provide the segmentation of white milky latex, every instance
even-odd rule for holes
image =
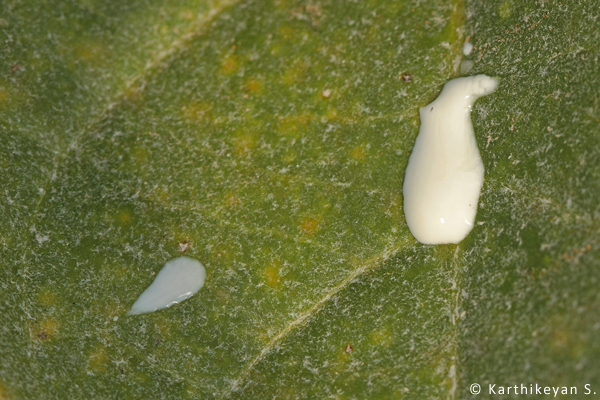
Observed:
[[[198,261],[188,257],[181,257],[168,261],[165,265],[159,272],[152,283],[138,298],[126,315],[134,315],[143,313],[147,313],[166,308],[185,300],[194,295],[204,284],[206,273],[204,266]]]
[[[405,217],[410,231],[419,242],[426,244],[458,243],[466,237],[473,227],[477,210],[478,200],[484,177],[484,169],[475,139],[474,132],[470,117],[471,108],[477,98],[491,93],[497,88],[497,80],[484,75],[453,79],[446,83],[439,97],[434,102],[420,109],[421,127],[407,166],[403,188]]]

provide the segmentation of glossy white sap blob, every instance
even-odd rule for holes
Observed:
[[[420,109],[421,127],[407,166],[403,188],[404,210],[408,227],[416,239],[425,244],[459,243],[472,230],[477,210],[478,200],[484,177],[484,169],[475,139],[470,117],[471,107],[477,98],[492,93],[498,85],[496,80],[484,75],[453,79],[446,83],[439,97],[432,103]]]
[[[149,287],[141,294],[126,315],[133,315],[151,312],[169,307],[187,299],[192,296],[204,285],[206,274],[204,266],[198,261],[188,257],[179,257],[167,262],[157,275],[155,279]]]
[[[469,56],[470,55],[472,50],[474,46],[469,42],[465,42],[463,46],[463,53],[465,56]]]

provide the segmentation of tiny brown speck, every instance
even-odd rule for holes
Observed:
[[[353,348],[351,344],[347,344],[344,349],[345,353],[349,353],[348,354],[353,352]]]
[[[185,241],[178,243],[178,251],[183,254],[184,253],[189,249],[189,242]]]
[[[37,336],[38,338],[44,340],[42,339],[47,339],[49,337],[48,333],[47,333],[43,331],[42,331],[37,334]]]
[[[400,77],[403,82],[408,83],[412,81],[412,75],[410,73],[406,72],[403,72]]]

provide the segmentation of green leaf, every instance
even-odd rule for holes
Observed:
[[[586,383],[598,385],[600,346],[599,253],[600,133],[600,34],[597,28],[600,2],[457,1],[230,1],[180,0],[163,4],[155,0],[66,2],[54,0],[34,3],[0,3],[0,299],[0,398],[45,398],[360,399],[488,398],[488,386],[540,385],[577,387],[580,396]],[[472,117],[486,173],[475,229],[460,245],[424,246],[412,237],[404,220],[401,189],[405,166],[419,128],[418,109],[436,98],[446,80],[457,77],[465,38],[474,43],[472,72],[500,77],[499,90],[476,103]],[[168,259],[179,256],[180,244],[188,242],[187,254],[207,266],[207,283],[194,297],[166,310],[135,316],[123,315]],[[469,394],[472,382],[482,385],[480,396]]]

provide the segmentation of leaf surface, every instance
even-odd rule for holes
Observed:
[[[469,398],[470,383],[503,385],[536,383],[582,387],[598,379],[598,280],[599,76],[598,2],[528,4],[520,1],[421,2],[279,1],[223,3],[183,1],[166,4],[142,0],[124,5],[108,2],[47,2],[38,7],[6,2],[2,20],[4,76],[0,82],[0,264],[0,315],[0,398],[391,398]],[[474,45],[472,72],[501,77],[497,92],[476,102],[472,117],[486,173],[476,227],[460,245],[423,246],[410,236],[402,211],[402,178],[419,125],[418,109],[436,98],[446,80],[456,77],[466,35]],[[122,316],[162,267],[189,245],[186,254],[207,266],[207,282],[197,295],[177,306],[153,314]]]

